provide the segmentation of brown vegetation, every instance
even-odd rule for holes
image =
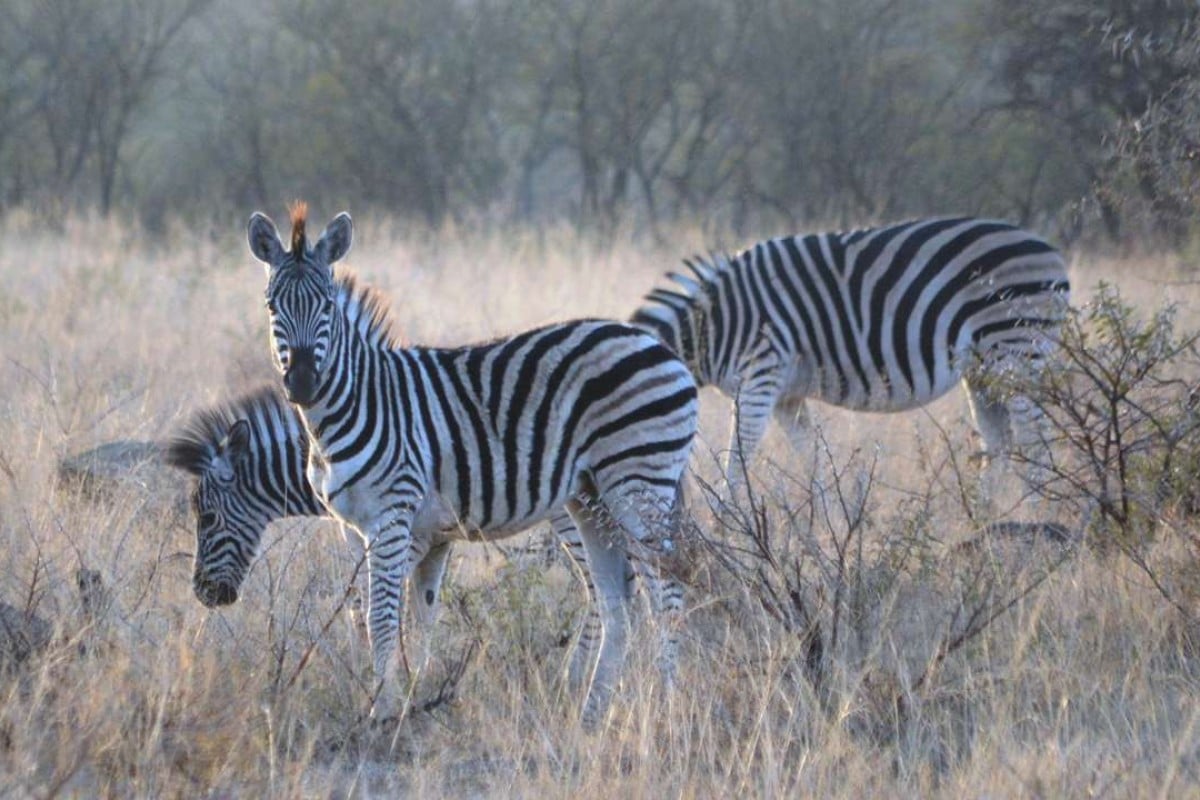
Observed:
[[[463,545],[454,557],[440,621],[430,634],[433,660],[412,682],[412,710],[391,738],[375,736],[362,724],[370,693],[370,658],[341,610],[349,575],[331,524],[277,523],[237,605],[211,612],[194,600],[190,583],[192,528],[144,486],[115,485],[99,504],[56,488],[59,458],[116,439],[159,440],[190,410],[271,378],[259,273],[237,228],[212,239],[190,230],[159,251],[142,247],[136,229],[70,217],[52,234],[10,215],[0,230],[0,386],[0,541],[6,556],[0,599],[62,627],[83,617],[75,574],[81,564],[100,571],[112,596],[102,597],[103,647],[79,647],[78,636],[51,637],[38,657],[0,678],[0,777],[19,796],[340,796],[405,792],[421,796],[848,796],[1179,795],[1200,787],[1200,676],[1197,672],[1195,522],[1171,508],[1139,524],[1146,537],[1135,552],[1053,540],[1055,528],[990,526],[975,506],[966,405],[956,392],[923,411],[882,417],[819,408],[820,434],[811,453],[791,454],[773,434],[757,480],[758,505],[717,515],[705,503],[715,455],[703,442],[697,451],[688,623],[679,690],[667,703],[657,685],[650,632],[638,633],[628,679],[603,732],[587,736],[573,719],[564,643],[584,609],[578,583],[568,570],[504,547]],[[669,249],[637,246],[622,237],[603,250],[567,231],[427,234],[384,219],[357,218],[362,234],[349,262],[366,280],[388,291],[404,338],[425,343],[462,343],[570,315],[625,316],[678,256],[714,244],[694,231],[677,231]],[[1072,276],[1080,302],[1106,277],[1143,314],[1175,298],[1179,332],[1200,328],[1192,286],[1176,284],[1180,265],[1164,260],[1098,262],[1076,256]],[[728,403],[705,394],[705,442],[725,442]],[[1080,513],[1066,504],[1050,508],[1073,538],[1083,533]],[[1005,519],[1043,519],[1019,505]]]

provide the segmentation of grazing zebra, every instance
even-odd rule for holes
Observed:
[[[697,425],[697,385],[684,364],[667,348],[639,328],[612,322],[581,321],[552,325],[483,345],[451,349],[398,347],[389,339],[384,302],[348,275],[334,276],[333,265],[351,248],[352,222],[346,213],[335,218],[312,247],[305,238],[306,207],[293,207],[291,247],[286,250],[272,221],[259,213],[247,225],[251,252],[267,266],[266,300],[275,354],[289,400],[298,405],[310,438],[309,478],[329,509],[363,535],[369,558],[369,628],[375,669],[383,685],[373,713],[384,718],[397,712],[395,657],[404,582],[435,542],[434,533],[478,540],[512,535],[564,507],[578,527],[596,591],[604,631],[599,656],[585,694],[584,723],[594,725],[605,708],[624,657],[626,634],[625,558],[632,558],[666,619],[662,665],[669,681],[674,659],[674,632],[683,602],[679,584],[659,572],[659,559],[673,551],[670,529],[676,497]]]
[[[805,402],[809,397],[849,409],[889,412],[907,410],[933,401],[962,379],[987,462],[998,464],[1014,444],[1035,444],[1040,416],[1027,397],[1000,398],[988,390],[986,374],[1021,367],[1039,367],[1052,345],[1049,334],[1064,318],[1070,289],[1061,255],[1041,238],[1003,222],[960,217],[928,219],[857,231],[778,238],[760,242],[736,256],[684,262],[693,274],[668,273],[679,288],[657,288],[631,319],[680,354],[701,386],[714,385],[735,400],[731,439],[724,466],[731,493],[745,485],[745,472],[772,416],[785,427],[795,447],[803,446],[808,419]]]
[[[271,521],[296,516],[322,516],[326,513],[303,473],[307,454],[307,438],[300,420],[275,389],[263,388],[223,405],[200,411],[166,444],[165,462],[197,477],[190,502],[197,519],[197,544],[193,582],[194,593],[205,606],[214,607],[235,603],[251,563],[257,554],[264,529]],[[350,546],[357,537],[347,537]]]
[[[257,556],[265,527],[272,521],[295,516],[327,516],[327,512],[305,475],[309,444],[302,420],[275,387],[264,387],[222,405],[198,412],[165,446],[165,462],[196,477],[191,499],[197,525],[197,544],[193,585],[196,596],[205,606],[214,607],[235,603],[253,558]],[[416,608],[423,625],[432,623],[451,540],[440,536],[415,569]],[[586,566],[583,544],[569,515],[560,512],[551,519],[553,531],[575,561],[587,585],[589,598],[595,595]],[[601,621],[593,603],[581,637],[574,672],[589,662],[600,642]],[[355,564],[361,564],[364,553],[359,536],[342,532],[353,553]],[[627,566],[626,587],[633,579]]]

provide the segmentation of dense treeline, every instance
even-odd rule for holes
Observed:
[[[276,207],[291,196],[319,196],[326,207],[376,208],[436,224],[452,217],[571,222],[600,232],[628,219],[649,230],[679,218],[735,228],[840,225],[944,211],[997,214],[1069,239],[1088,221],[1119,237],[1135,216],[1177,240],[1187,235],[1192,213],[1194,146],[1197,3],[1187,0],[627,0],[257,0],[0,0],[0,206],[56,211],[76,207],[135,213],[152,227],[182,213],[239,217],[250,207]]]

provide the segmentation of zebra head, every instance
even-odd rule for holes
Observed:
[[[305,231],[307,205],[298,202],[291,209],[292,236],[290,249],[285,250],[275,225],[269,217],[260,213],[252,214],[248,226],[248,239],[251,252],[266,265],[267,280],[266,301],[274,350],[289,401],[303,407],[312,405],[322,384],[323,371],[330,346],[331,328],[335,297],[333,265],[349,251],[352,240],[352,222],[350,216],[344,212],[333,219],[314,246],[308,247]]]
[[[239,590],[257,550],[268,521],[248,498],[251,492],[252,470],[248,468],[251,439],[250,424],[242,418],[226,428],[226,421],[214,413],[200,415],[187,430],[169,443],[166,450],[166,463],[191,473],[197,478],[191,500],[197,523],[197,541],[193,586],[197,598],[207,607],[229,605],[237,600]]]

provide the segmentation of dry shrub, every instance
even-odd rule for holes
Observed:
[[[1192,523],[1200,505],[1195,484],[1200,465],[1200,332],[1180,328],[1177,305],[1169,302],[1146,314],[1127,302],[1115,287],[1102,283],[1091,301],[1072,311],[1057,338],[1057,352],[1049,370],[1030,381],[1028,376],[1003,375],[991,388],[1001,393],[1018,390],[1031,396],[1046,420],[1047,457],[1036,463],[1047,479],[1033,489],[1057,508],[1072,508],[1090,520],[1087,542],[1101,554],[1117,553],[1139,566],[1177,613],[1195,614],[1196,578],[1200,578],[1200,551],[1197,547]],[[1161,539],[1173,556],[1153,566],[1149,553]],[[1015,458],[1030,460],[1032,454],[1022,451]]]

